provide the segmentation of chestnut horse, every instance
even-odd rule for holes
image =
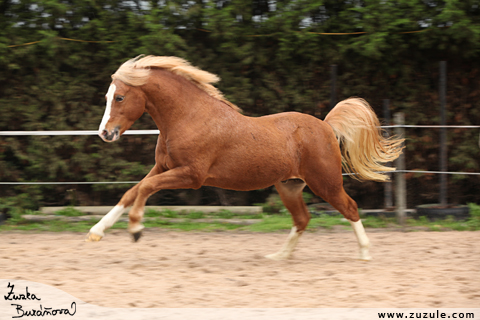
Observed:
[[[175,57],[146,56],[127,60],[112,76],[112,81],[106,95],[106,110],[99,128],[99,136],[106,142],[116,141],[145,111],[150,114],[160,131],[156,148],[155,165],[144,179],[125,193],[118,204],[95,225],[87,236],[87,241],[99,241],[104,235],[104,231],[115,223],[127,207],[131,206],[128,229],[136,242],[141,235],[144,207],[149,196],[163,189],[195,189],[206,186],[245,191],[275,186],[283,202],[293,217],[293,227],[284,246],[276,253],[266,256],[271,259],[278,260],[289,258],[310,219],[310,214],[302,198],[302,191],[306,185],[318,196],[331,204],[351,223],[360,247],[360,259],[369,261],[369,242],[359,216],[356,202],[347,195],[343,187],[342,166],[358,179],[384,181],[388,178],[383,172],[394,170],[381,164],[395,160],[402,151],[403,139],[385,139],[381,134],[377,117],[367,102],[358,98],[351,98],[338,103],[323,121],[309,115],[293,112],[289,112],[259,117],[248,117],[241,114],[240,109],[230,102],[211,84],[220,80],[217,76],[192,66],[185,60]]]

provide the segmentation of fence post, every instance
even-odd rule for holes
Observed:
[[[403,152],[395,161],[396,168],[399,172],[395,172],[396,193],[395,191],[396,199],[396,214],[397,220],[400,225],[404,225],[406,217],[406,194],[405,167],[405,157]],[[400,112],[394,114],[394,123],[396,126],[400,126],[404,125],[404,114]],[[397,137],[404,137],[404,127],[395,127],[395,133]]]
[[[330,106],[330,110],[334,108],[334,107],[337,102],[336,93],[336,89],[337,71],[337,65],[331,65],[331,93]]]
[[[390,180],[384,184],[384,190],[385,200],[384,204],[385,208],[392,208],[393,206],[392,191],[392,183],[391,181],[392,175],[391,173],[387,173],[388,176]],[[383,102],[383,108],[385,125],[389,126],[391,123],[390,114],[389,103],[389,99],[384,99]],[[390,129],[386,128],[384,132],[384,136],[386,137],[390,136]],[[385,164],[385,166],[390,167],[392,167],[392,163],[390,162]]]
[[[440,125],[445,126],[446,124],[446,61],[441,61],[440,64],[439,96],[440,102]],[[440,172],[447,172],[447,139],[446,128],[440,128]],[[442,206],[447,206],[447,174],[440,174],[440,188],[439,201]]]

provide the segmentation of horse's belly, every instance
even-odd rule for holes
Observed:
[[[217,187],[219,188],[240,191],[248,191],[262,189],[269,187],[276,183],[276,181],[256,181],[247,179],[237,180],[234,181],[227,178],[222,180],[210,178],[206,180],[204,185],[207,186]]]
[[[205,181],[204,185],[217,187],[227,189],[243,191],[262,189],[275,184],[280,181],[286,180],[296,175],[292,173],[291,166],[284,164],[263,165],[259,166],[251,165],[243,166],[237,163],[237,165],[231,166],[225,166],[213,171]]]

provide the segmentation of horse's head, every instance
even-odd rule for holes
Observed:
[[[119,80],[114,79],[111,84],[106,95],[106,109],[100,125],[98,134],[105,142],[112,142],[118,140],[121,134],[122,134],[145,112],[145,98],[143,93],[139,87],[129,86]]]

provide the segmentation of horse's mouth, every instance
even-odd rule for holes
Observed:
[[[100,133],[99,131],[99,136],[101,137],[103,141],[108,142],[113,142],[119,139],[120,137],[120,132],[118,127],[117,127],[110,131],[103,129]]]

